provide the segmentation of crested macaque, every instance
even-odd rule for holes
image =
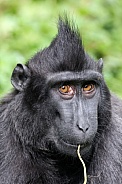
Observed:
[[[122,184],[122,101],[112,95],[105,83],[102,72],[103,64],[102,58],[95,62],[84,50],[79,31],[72,25],[68,19],[59,18],[58,27],[58,33],[49,46],[36,54],[24,65],[19,63],[12,72],[11,82],[14,88],[11,93],[1,100],[0,105],[0,184],[82,184],[84,181],[84,173],[83,166],[80,161],[77,154],[77,148],[80,144],[80,154],[85,163],[88,177],[87,184]]]

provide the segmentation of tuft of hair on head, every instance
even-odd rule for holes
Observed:
[[[75,40],[76,42],[77,40],[77,45],[78,43],[81,47],[82,46],[82,42],[79,30],[78,31],[78,27],[76,27],[76,25],[73,19],[68,18],[67,14],[64,15],[66,16],[61,17],[63,16],[59,16],[58,23],[58,34],[59,38],[61,35],[61,37],[63,36],[68,39],[68,38],[71,39],[71,38]]]
[[[58,23],[58,33],[49,46],[42,51],[38,53],[37,54],[33,59],[33,64],[35,61],[35,65],[37,63],[38,66],[36,67],[38,71],[42,72],[43,71],[44,73],[51,72],[72,71],[79,71],[83,70],[87,68],[94,67],[91,65],[95,65],[93,60],[85,53],[82,43],[82,39],[81,38],[80,33],[73,20],[71,21],[68,17],[67,15],[63,16],[59,16]]]
[[[51,65],[50,69],[51,68],[53,68],[54,71],[74,71],[81,70],[83,66],[83,62],[85,61],[85,54],[80,35],[79,31],[74,22],[72,21],[66,16],[63,17],[59,16],[58,23],[58,33],[47,49],[48,51],[48,55],[50,56],[50,60],[49,62]]]

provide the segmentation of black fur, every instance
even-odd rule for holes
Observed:
[[[49,47],[37,53],[25,66],[19,64],[15,69],[12,76],[12,82],[16,89],[2,100],[0,104],[0,184],[79,184],[83,183],[83,170],[82,165],[75,153],[66,152],[64,147],[59,148],[54,140],[54,131],[57,131],[57,127],[56,117],[59,117],[59,113],[57,109],[57,100],[55,103],[54,99],[50,98],[49,92],[57,83],[59,79],[58,75],[62,75],[67,72],[67,80],[70,73],[72,77],[80,73],[83,80],[87,78],[96,80],[100,89],[100,94],[98,106],[98,117],[97,115],[98,127],[94,138],[92,141],[92,149],[83,158],[86,164],[88,177],[88,184],[122,184],[122,102],[111,94],[110,93],[105,83],[101,73],[102,69],[102,64],[101,60],[97,62],[90,58],[84,50],[78,30],[73,26],[71,26],[68,20],[62,20],[60,17],[58,27],[58,34]],[[81,140],[78,140],[77,146]],[[17,77],[16,72],[19,73]],[[71,137],[75,136],[73,133]]]

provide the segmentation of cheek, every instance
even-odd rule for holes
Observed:
[[[89,128],[89,130],[87,136],[90,137],[91,136],[95,136],[96,132],[97,134],[98,125],[98,121],[97,117],[95,117],[89,120],[90,127]]]

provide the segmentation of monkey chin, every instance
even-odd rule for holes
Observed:
[[[65,141],[61,139],[56,143],[56,145],[57,149],[61,151],[60,152],[66,155],[73,156],[73,157],[77,157],[77,149],[79,144],[81,145],[80,152],[81,156],[85,158],[87,154],[88,155],[91,153],[92,149],[92,144],[88,143],[81,144],[79,143],[76,144],[68,143]]]

